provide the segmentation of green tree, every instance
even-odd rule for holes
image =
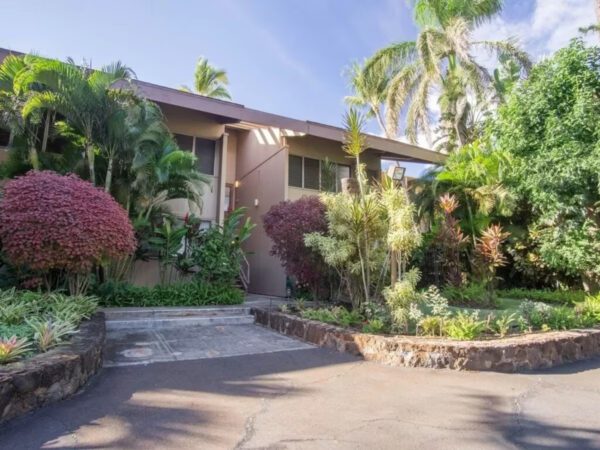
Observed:
[[[596,287],[600,277],[600,216],[599,211],[600,135],[598,125],[600,121],[600,48],[586,47],[581,40],[573,40],[570,45],[535,66],[528,79],[514,91],[507,103],[499,109],[498,117],[493,124],[493,137],[499,149],[511,153],[516,165],[510,180],[512,189],[519,195],[530,214],[529,230],[536,238],[541,258],[550,268],[581,277],[591,287]]]
[[[8,55],[0,66],[0,123],[10,131],[9,147],[13,147],[15,137],[23,137],[26,144],[29,164],[35,169],[41,168],[37,146],[39,141],[38,136],[44,111],[38,111],[34,114],[23,116],[22,111],[24,106],[35,93],[33,84],[28,76],[31,65],[31,59],[20,56]]]
[[[386,102],[386,127],[390,136],[396,136],[400,113],[406,108],[406,134],[411,142],[416,142],[420,131],[431,137],[431,115],[427,104],[436,89],[442,93],[441,112],[447,122],[455,125],[465,121],[467,99],[474,98],[476,102],[485,102],[493,86],[492,78],[486,69],[480,65],[472,55],[476,47],[482,47],[501,55],[511,55],[526,71],[530,66],[529,57],[511,41],[477,41],[471,36],[475,28],[498,13],[502,5],[501,0],[416,0],[415,5],[415,20],[421,29],[415,41],[395,43],[375,53],[364,68],[389,74],[390,79]],[[454,125],[455,135],[447,149],[451,150],[466,143],[463,134]]]
[[[202,57],[198,59],[194,75],[194,91],[198,94],[214,98],[231,100],[231,96],[227,88],[229,82],[226,71],[215,67],[210,64],[206,58]],[[185,91],[191,92],[190,88],[186,86],[182,86],[181,89]]]
[[[95,162],[99,137],[103,134],[101,130],[112,113],[109,107],[111,98],[117,95],[122,89],[116,86],[117,82],[128,82],[134,75],[131,69],[119,62],[103,67],[99,70],[77,66],[71,60],[66,63],[56,60],[38,58],[32,66],[24,82],[34,82],[43,87],[31,95],[24,104],[22,110],[23,117],[27,118],[38,111],[46,109],[54,110],[63,116],[70,125],[82,135],[89,173],[90,181],[96,185],[96,173]]]

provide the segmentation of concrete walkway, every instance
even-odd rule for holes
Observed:
[[[514,375],[393,368],[366,362],[327,350],[312,349],[110,368],[104,369],[81,394],[0,428],[0,446],[3,450],[48,448],[115,449],[381,449],[415,448],[432,449],[549,448],[600,449],[600,359],[540,374]]]

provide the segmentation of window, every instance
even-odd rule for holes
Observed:
[[[214,171],[216,148],[216,141],[207,139],[180,134],[175,134],[174,136],[177,144],[180,149],[192,152],[194,152],[197,158],[197,169],[202,173],[210,175],[214,175]]]
[[[341,180],[344,178],[350,178],[351,176],[351,172],[350,167],[349,165],[337,164],[336,171],[336,185],[338,192],[341,191]]]
[[[214,175],[214,170],[216,147],[216,141],[195,137],[195,154],[198,159],[197,163],[197,167],[200,172],[206,174],[210,175]]]
[[[304,158],[304,189],[310,189],[319,190],[320,186],[320,161],[316,159],[308,158]]]
[[[333,163],[327,160],[323,161],[311,158],[293,155],[289,155],[289,173],[288,186],[293,187],[331,192],[341,191],[341,179],[351,177],[351,165]]]
[[[175,134],[174,137],[177,144],[180,149],[185,150],[192,152],[193,150],[193,139],[195,139],[191,136],[184,135],[180,134]]]
[[[288,182],[289,186],[303,188],[303,158],[298,156],[290,155],[289,158],[289,180]]]

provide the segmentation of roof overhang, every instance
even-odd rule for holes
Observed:
[[[310,121],[303,121],[248,108],[241,104],[211,98],[196,94],[141,81],[135,79],[134,83],[139,93],[150,100],[161,103],[201,112],[218,117],[222,123],[237,124],[245,124],[234,128],[248,129],[249,125],[273,127],[294,132],[287,137],[298,138],[304,136],[312,136],[339,142],[344,142],[345,130],[341,128]],[[381,156],[422,163],[439,164],[445,160],[446,155],[408,143],[367,134],[365,138],[365,145],[370,149],[381,152]]]

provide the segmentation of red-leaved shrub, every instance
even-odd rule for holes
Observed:
[[[325,215],[325,207],[317,196],[308,196],[295,201],[287,201],[274,205],[270,209],[263,217],[264,230],[274,243],[270,253],[280,258],[288,276],[295,278],[298,283],[309,287],[315,292],[327,276],[328,270],[320,255],[305,246],[304,241],[304,235],[313,232],[327,233],[327,223]]]
[[[25,175],[6,182],[3,199],[0,203],[0,238],[3,249],[11,264],[44,274],[54,271],[60,271],[67,274],[88,274],[96,264],[124,257],[133,253],[136,247],[134,232],[126,211],[108,194],[74,175],[63,176],[51,171],[31,171]]]

